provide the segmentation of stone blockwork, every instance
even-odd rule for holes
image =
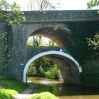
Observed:
[[[56,63],[57,63],[61,72],[63,78],[65,82],[69,83],[73,83],[80,84],[81,83],[79,79],[80,74],[78,69],[74,62],[67,58],[63,56],[59,55],[57,55],[53,54],[52,56],[52,54],[50,55],[42,56],[48,58],[52,60]],[[66,49],[67,48],[61,47],[42,47],[36,46],[38,47],[34,46],[35,47],[31,46],[27,46],[27,56],[26,54],[27,58],[26,56],[27,61],[33,57],[34,56],[40,53],[48,51],[61,51],[65,53],[70,54]]]
[[[1,46],[0,51],[0,56],[3,52],[2,51],[2,44],[3,42],[1,40],[2,36],[1,36],[3,33],[8,31],[8,25],[6,23],[0,22],[0,48]],[[0,72],[4,72],[4,67],[3,64],[4,66],[1,55],[0,57]]]
[[[35,23],[43,22],[41,23],[45,22],[43,23],[48,22],[56,23],[60,22],[58,23],[63,22],[61,23],[68,22],[76,22],[74,21],[79,22],[83,21],[81,22],[88,21],[99,21],[99,14],[96,12],[99,10],[64,10],[62,11],[47,11],[43,12],[39,11],[29,11],[31,12],[26,11],[24,12],[27,19],[28,20],[24,23],[32,23],[30,22]]]
[[[61,48],[62,52],[70,54],[69,53],[64,47],[45,47],[41,46],[43,47],[39,46],[27,46],[27,52],[26,59],[28,59],[28,60],[32,58],[34,56],[42,52],[51,51],[60,51]]]
[[[33,57],[39,53],[41,53],[45,51],[54,50],[60,50],[60,47],[66,47],[66,46],[75,44],[73,39],[72,34],[68,28],[67,29],[66,23],[68,23],[68,21],[71,25],[74,22],[86,22],[84,21],[90,22],[95,21],[99,21],[99,15],[97,14],[97,10],[72,10],[69,10],[65,11],[51,11],[41,12],[37,11],[29,12],[24,12],[27,19],[25,22],[22,22],[22,25],[12,24],[11,26],[7,26],[7,24],[1,22],[0,25],[0,33],[7,31],[9,33],[8,38],[8,42],[10,45],[9,51],[10,49],[11,53],[11,56],[12,60],[13,61],[9,62],[9,66],[3,71],[3,70],[0,66],[0,72],[4,72],[4,71],[8,74],[9,74],[22,81],[23,81],[23,75],[24,69],[27,63],[31,57]],[[67,58],[57,55],[49,55],[45,57],[48,57],[52,59],[58,63],[56,64],[59,64],[60,69],[62,73],[63,77],[66,82],[77,83],[77,84],[81,82],[80,81],[79,77],[80,73],[78,71],[77,66],[75,66],[74,62]],[[59,48],[51,47],[53,48],[45,47],[31,47],[27,46],[27,41],[29,36],[42,36],[50,38],[56,42],[59,46]],[[55,31],[50,31],[52,30],[59,25],[59,28]],[[71,54],[67,52],[68,51],[63,49],[65,48],[62,48],[64,52]],[[65,22],[65,26],[64,24]],[[2,65],[1,63],[0,65]]]
[[[69,29],[64,25],[62,24],[59,24],[58,22],[58,24],[52,27],[53,26],[48,27],[50,26],[46,27],[43,26],[43,28],[37,30],[32,33],[31,36],[43,36],[51,39],[55,42],[56,42],[58,46],[62,46],[73,45],[74,43],[72,36]],[[58,25],[60,27],[55,30],[54,27],[55,29]],[[65,28],[64,30],[64,26],[65,26]]]
[[[60,55],[48,55],[43,57],[46,57],[52,60],[56,63],[57,63],[61,72],[63,79],[66,83],[70,83],[81,84],[80,79],[80,74],[78,69],[74,62],[67,58]]]

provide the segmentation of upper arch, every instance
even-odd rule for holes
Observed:
[[[27,34],[28,37],[27,38],[31,36],[39,36],[46,37],[52,40],[59,46],[61,46],[74,45],[74,41],[71,33],[69,29],[63,24],[60,24],[59,22],[59,26],[57,30],[54,30],[54,27],[57,27],[58,23],[57,24],[53,23],[55,24],[50,23],[50,24],[43,23],[41,24],[36,24],[36,27],[32,26],[29,27],[29,31],[27,31],[28,33],[27,32],[28,36]]]

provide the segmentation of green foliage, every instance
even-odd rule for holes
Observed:
[[[1,45],[0,50],[0,62],[3,66],[3,68],[7,66],[8,66],[8,62],[12,60],[10,56],[11,54],[11,52],[9,50],[9,45],[7,41],[8,40],[7,33],[8,32],[3,32],[5,33],[0,34],[0,47]]]
[[[48,70],[48,69],[53,66],[54,63],[53,63],[54,62],[48,59],[44,58],[41,57],[35,60],[30,66],[28,71],[29,71],[28,74],[34,74],[34,73],[37,74],[38,76],[42,76],[43,72]],[[31,70],[32,69],[32,70]],[[31,71],[31,72],[30,72]]]
[[[99,0],[89,0],[91,1],[87,3],[87,5],[89,9],[96,6],[99,6]]]
[[[60,99],[51,93],[49,92],[42,92],[38,94],[37,93],[33,94],[31,98],[29,99]]]
[[[55,26],[54,29],[55,31],[59,29],[60,25],[61,24],[59,24]]]
[[[99,48],[99,33],[96,32],[96,33],[93,38],[94,39],[88,38],[87,39],[88,45],[92,47],[94,49],[95,49]],[[99,0],[89,0],[91,1],[87,3],[87,5],[89,9],[96,6],[99,6]],[[98,12],[99,14],[99,11]]]
[[[45,77],[53,79],[56,79],[57,77],[58,71],[59,69],[57,65],[55,64],[54,66],[50,68],[46,73],[45,71]]]
[[[33,36],[33,40],[31,39],[30,38],[27,42],[27,45],[34,46],[57,46],[57,44],[52,40],[48,38],[47,37],[48,40],[47,41],[44,39],[47,39],[41,36]],[[34,40],[34,38],[35,38],[35,39]],[[43,41],[44,41],[44,42],[43,43]]]
[[[0,0],[0,21],[6,22],[9,26],[10,25],[14,23],[19,24],[21,24],[21,21],[25,21],[27,19],[24,17],[24,13],[21,11],[20,10],[19,4],[18,6],[16,3],[9,4],[6,0]],[[0,33],[0,47],[1,45],[0,50],[0,62],[4,68],[5,67],[8,66],[8,62],[12,60],[10,56],[11,56],[11,52],[9,50],[9,45],[10,47],[8,40],[8,33],[6,32],[2,33]]]
[[[2,89],[4,88],[0,89],[0,99],[12,99],[15,95],[19,94],[14,90],[8,89]]]
[[[99,33],[96,33],[93,38],[94,39],[88,38],[86,38],[88,43],[88,47],[89,45],[92,49],[96,50],[99,50]],[[97,56],[99,54],[97,51]]]
[[[40,58],[37,59],[32,63],[31,64],[28,71],[29,71],[28,74],[33,74],[37,73],[35,74],[40,74],[40,76],[43,71],[47,71],[49,68],[49,66],[51,66],[52,62],[53,61],[50,62],[48,59],[40,57]],[[29,72],[32,71],[31,73]],[[31,71],[31,69],[32,69],[32,70]],[[32,73],[32,72],[33,72],[34,73]],[[51,63],[51,64],[50,64],[50,63]]]
[[[10,76],[4,74],[0,74],[0,99],[12,99],[16,94],[21,93],[26,87],[27,89],[27,85],[15,79]]]
[[[38,88],[35,88],[37,89],[33,92],[38,93],[49,91],[46,89],[48,89],[47,86],[41,84],[41,86],[40,84]]]
[[[48,92],[50,92],[57,96],[59,95],[59,87],[56,85],[51,86],[47,85],[40,85],[38,86],[40,87],[36,88],[35,93]]]
[[[8,75],[2,74],[0,74],[0,81],[3,80],[13,80],[14,78]]]
[[[98,54],[97,56],[97,50],[93,51],[94,50],[89,47],[91,46],[88,46],[87,39],[85,38],[92,38],[95,33],[99,31],[98,25],[99,27],[99,22],[92,22],[88,23],[90,22],[84,22],[80,23],[74,22],[76,23],[69,24],[69,23],[67,24],[69,28],[71,31],[73,38],[73,39],[75,43],[74,45],[70,46],[67,47],[68,50],[71,54],[80,64],[81,65],[87,64],[86,63],[98,58],[99,56]]]
[[[98,60],[99,61],[98,58],[99,60],[99,30],[94,28],[96,31],[95,30],[93,36],[89,37],[88,35],[86,38],[89,48],[90,49],[94,49],[92,51],[94,52],[90,53],[92,55],[94,53],[93,57],[93,61],[91,61],[86,65],[83,67],[83,72],[81,74],[81,79],[84,84],[90,86],[94,87],[99,88],[99,78],[98,80],[99,74],[99,63],[97,65],[96,62],[97,64],[96,60]],[[91,1],[87,3],[87,5],[89,9],[94,7],[99,6],[99,0],[89,0]],[[99,28],[99,25],[95,24],[97,25],[95,26]],[[92,34],[92,30],[91,32],[88,32]],[[97,13],[99,14],[99,10]]]
[[[24,17],[24,13],[21,11],[20,10],[20,6],[15,3],[11,4],[10,4],[5,0],[1,0],[0,3],[0,20],[2,20],[8,23],[9,25],[15,23],[20,24],[21,21],[25,21],[27,19]],[[4,13],[4,11],[5,11],[5,12]],[[7,11],[7,12],[6,13],[6,11]]]
[[[33,75],[43,77],[53,78],[57,78],[58,67],[57,64],[56,64],[52,61],[50,59],[39,57],[41,58],[36,59],[30,66],[28,70],[28,75]]]

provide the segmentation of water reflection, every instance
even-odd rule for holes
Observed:
[[[83,96],[79,95],[80,96],[60,96],[62,97],[59,96],[60,99],[99,99],[99,95],[87,95]]]
[[[35,77],[35,78],[28,77],[30,78],[27,79],[37,84],[42,84],[43,90],[44,91],[48,91],[59,97],[61,99],[99,99],[99,89],[87,87],[74,84],[64,83],[63,82],[49,79]]]
[[[73,84],[60,84],[57,86],[61,88],[60,92],[62,92],[58,95],[62,96],[66,95],[67,97],[67,95],[71,96],[74,95],[72,96],[77,95],[98,95],[99,93],[99,89],[87,87],[79,85]]]
[[[28,81],[30,81],[34,83],[39,84],[50,85],[52,85],[55,84],[53,85],[63,83],[65,82],[61,81],[51,79],[38,77],[28,77]]]

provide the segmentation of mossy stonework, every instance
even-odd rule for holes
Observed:
[[[37,58],[42,57],[42,55],[46,55],[45,56],[50,58],[58,64],[64,80],[65,82],[72,83],[87,85],[94,87],[99,87],[99,80],[95,79],[94,81],[92,74],[93,76],[93,72],[95,76],[94,78],[98,78],[98,74],[99,70],[95,71],[95,68],[98,68],[98,63],[97,66],[94,62],[94,60],[98,60],[99,59],[99,55],[95,54],[98,52],[90,48],[87,43],[86,37],[93,37],[96,32],[99,32],[99,15],[97,14],[97,10],[69,10],[65,11],[46,11],[46,13],[41,12],[37,11],[24,12],[27,20],[24,22],[20,22],[23,24],[21,25],[13,24],[9,26],[6,23],[0,22],[0,33],[5,32],[7,32],[7,44],[9,44],[9,48],[7,49],[11,52],[9,57],[13,60],[6,63],[9,65],[4,68],[2,68],[3,64],[4,63],[0,64],[0,72],[4,72],[11,75],[20,80],[24,82],[26,82],[26,74],[29,66],[32,60],[33,61]],[[51,39],[57,43],[58,47],[54,47],[32,46],[32,47],[27,45],[27,41],[29,36],[43,36]],[[92,61],[95,65],[93,66],[89,65]],[[89,83],[90,81],[92,82],[93,80],[93,83]]]

